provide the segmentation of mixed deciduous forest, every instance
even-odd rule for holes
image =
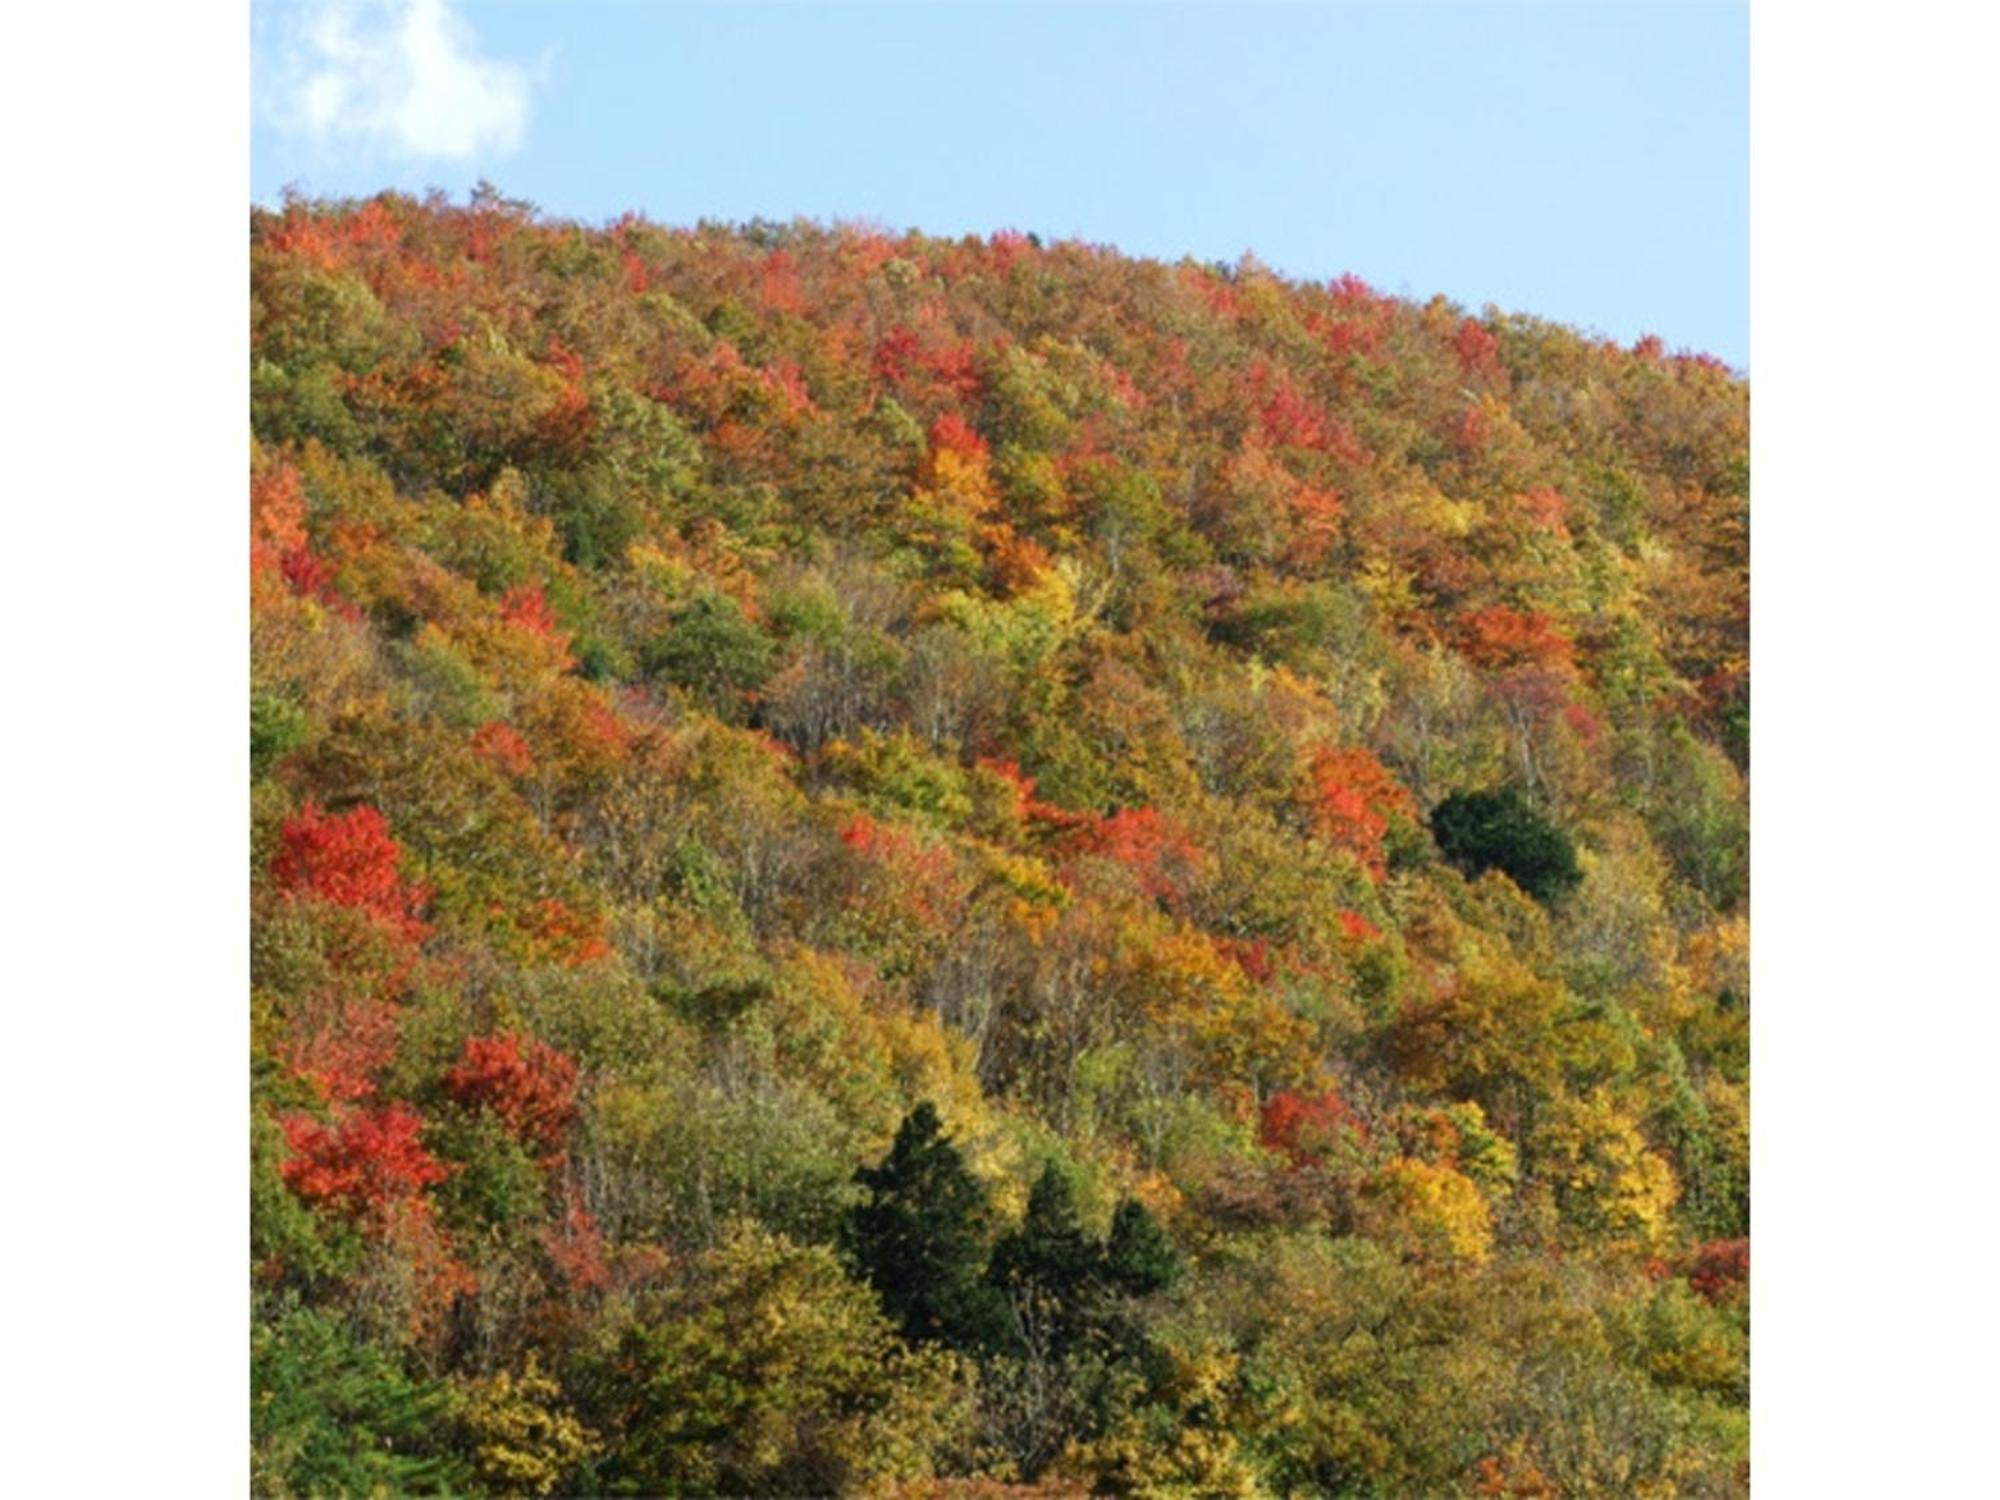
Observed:
[[[1748,1489],[1748,382],[1713,358],[1612,343],[1533,318],[1284,278],[1257,264],[1165,264],[1012,232],[960,240],[814,224],[577,226],[482,188],[468,200],[293,201],[251,214],[252,1485],[259,1494],[1720,1497]]]

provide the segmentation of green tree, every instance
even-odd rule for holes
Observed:
[[[262,778],[276,760],[303,740],[309,727],[303,710],[297,702],[282,693],[254,692],[251,702],[250,756],[253,780]]]
[[[743,695],[761,687],[770,675],[776,659],[776,644],[745,617],[735,601],[723,593],[712,591],[702,593],[682,609],[666,632],[646,646],[641,663],[649,674],[692,691],[725,716]]]
[[[1055,1161],[1049,1161],[1033,1186],[1022,1224],[995,1244],[987,1279],[1008,1301],[1018,1339],[1034,1351],[1060,1354],[1078,1342],[1090,1324],[1104,1270],[1104,1247],[1085,1233],[1080,1220],[1073,1176]]]
[[[883,1163],[855,1173],[865,1197],[850,1210],[843,1235],[849,1256],[882,1298],[884,1309],[911,1339],[970,1349],[991,1345],[1003,1326],[1003,1307],[997,1291],[981,1279],[992,1216],[987,1194],[943,1131],[935,1106],[925,1100],[907,1114]]]
[[[1695,738],[1685,725],[1676,723],[1662,739],[1658,778],[1652,794],[1649,819],[1655,838],[1683,878],[1698,889],[1716,910],[1727,910],[1741,900],[1747,888],[1749,861],[1749,823],[1742,779],[1724,753]]]
[[[1550,904],[1580,883],[1582,877],[1573,843],[1566,834],[1537,811],[1516,788],[1509,787],[1496,791],[1454,792],[1434,809],[1430,819],[1433,835],[1447,859],[1470,876],[1498,868],[1538,901]]]
[[[332,1319],[293,1304],[253,1323],[251,1359],[252,1403],[252,1491],[272,1497],[451,1493],[465,1478],[461,1462],[441,1447],[438,1436],[451,1409],[450,1389],[440,1382],[412,1380],[384,1350],[351,1339]]]
[[[1180,1258],[1150,1210],[1134,1198],[1122,1201],[1114,1212],[1105,1253],[1104,1269],[1106,1277],[1115,1288],[1133,1296],[1145,1296],[1170,1289],[1179,1279],[1182,1269]]]

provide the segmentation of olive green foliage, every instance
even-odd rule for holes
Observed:
[[[821,1496],[846,1493],[931,1472],[938,1451],[954,1436],[953,1361],[941,1351],[908,1349],[897,1337],[870,1292],[847,1278],[830,1250],[798,1246],[750,1226],[738,1226],[693,1266],[678,1293],[626,1331],[610,1360],[610,1377],[631,1403],[606,1408],[607,1450],[597,1478],[606,1494]]]
[[[519,1375],[505,1370],[472,1384],[460,1416],[478,1479],[497,1494],[542,1496],[570,1486],[580,1465],[596,1448],[591,1434],[561,1403],[561,1385],[540,1371],[532,1351]]]
[[[646,670],[665,681],[692,690],[715,709],[725,712],[745,694],[761,686],[772,670],[776,650],[769,637],[745,620],[738,605],[726,596],[709,592],[694,599],[677,614],[667,630],[642,650],[641,661]]]

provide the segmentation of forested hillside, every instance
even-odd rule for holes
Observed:
[[[1285,279],[1257,265],[1162,264],[1016,234],[952,241],[848,227],[569,225],[483,190],[469,201],[297,202],[251,215],[253,1482],[259,1494],[1566,1496],[1738,1495],[1748,1488],[1747,384],[1720,363],[1517,317]]]

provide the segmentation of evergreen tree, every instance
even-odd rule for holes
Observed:
[[[410,1380],[390,1355],[371,1344],[354,1341],[332,1318],[292,1305],[267,1320],[260,1317],[252,1329],[252,1489],[260,1494],[417,1494],[453,1492],[465,1478],[462,1463],[442,1447],[451,1394],[442,1382]]]
[[[1033,1186],[1022,1225],[996,1244],[989,1277],[1001,1286],[1036,1285],[1068,1299],[1082,1293],[1100,1269],[1102,1249],[1083,1232],[1077,1207],[1074,1182],[1068,1173],[1051,1160]]]
[[[1121,1201],[1114,1215],[1105,1254],[1105,1275],[1112,1286],[1132,1296],[1145,1296],[1169,1289],[1178,1279],[1182,1269],[1178,1254],[1150,1211],[1134,1198]]]
[[[991,1217],[986,1192],[943,1131],[936,1109],[928,1100],[917,1105],[903,1121],[888,1155],[878,1167],[860,1169],[855,1175],[866,1196],[850,1210],[845,1227],[845,1247],[854,1264],[879,1294],[885,1311],[909,1338],[967,1348],[986,1346],[997,1336],[1004,1314],[997,1294],[980,1278]]]
[[[1536,900],[1548,905],[1580,883],[1581,877],[1572,840],[1534,808],[1518,790],[1511,787],[1496,791],[1454,792],[1435,808],[1430,819],[1433,835],[1446,858],[1468,875],[1476,876],[1490,869],[1499,869]]]
[[[1052,1160],[1033,1186],[1022,1224],[997,1243],[988,1272],[989,1282],[1006,1296],[1022,1336],[1031,1344],[1045,1343],[1056,1353],[1076,1343],[1086,1331],[1099,1298],[1104,1267],[1104,1247],[1086,1234],[1079,1219],[1073,1178]]]

